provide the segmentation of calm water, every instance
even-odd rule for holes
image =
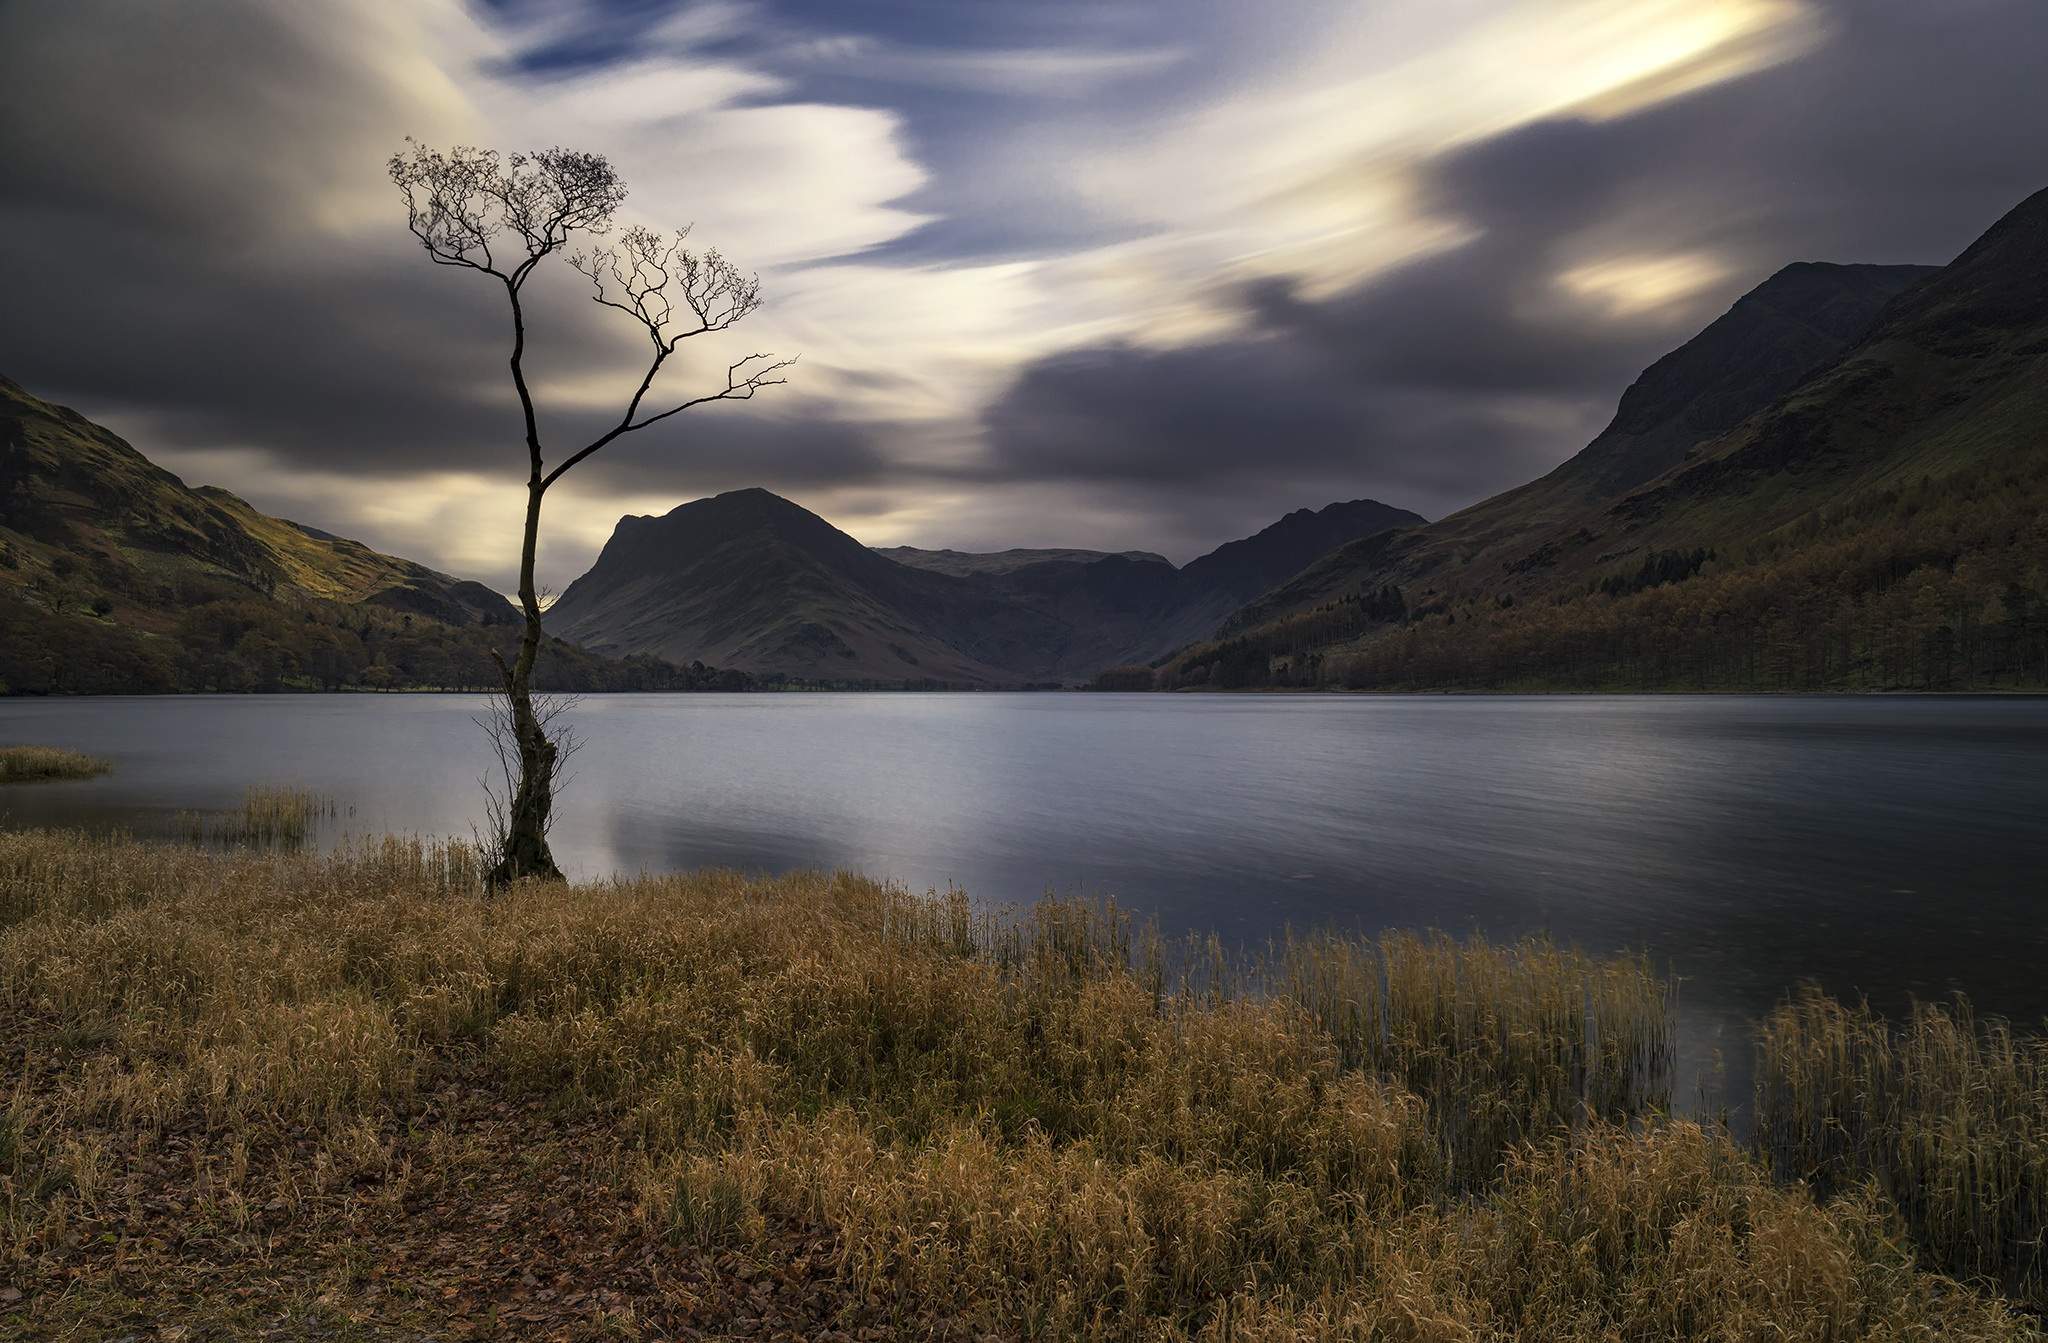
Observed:
[[[2048,1014],[2048,699],[1502,698],[822,694],[585,697],[572,714],[582,740],[555,834],[558,857],[579,874],[713,864],[765,870],[835,866],[1010,902],[1051,890],[1112,895],[1178,928],[1259,939],[1284,927],[1434,927],[1506,937],[1541,930],[1591,948],[1645,947],[1682,976],[1689,1060],[1725,1041],[1734,1062],[1747,1020],[1802,978],[1897,1009],[1907,998],[1965,990],[1984,1008],[2035,1021]],[[353,809],[337,828],[467,835],[478,817],[485,750],[468,696],[329,696],[0,701],[0,741],[65,744],[116,760],[104,779],[0,790],[0,822],[166,829],[178,809],[231,807],[251,782],[307,785]]]

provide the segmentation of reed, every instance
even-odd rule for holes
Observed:
[[[1873,1178],[1885,1190],[1932,1261],[1955,1275],[1986,1278],[2040,1311],[2048,1306],[2048,1038],[2018,1035],[2001,1019],[1977,1019],[1967,1002],[1916,1005],[1902,1026],[1894,1028],[1863,1004],[1851,1008],[1810,989],[1777,1008],[1758,1028],[1755,1145],[1775,1171],[1833,1191]]]
[[[766,1281],[798,1272],[807,1333],[862,1327],[881,1337],[1145,1339],[2038,1337],[2005,1302],[1920,1269],[1883,1194],[1860,1185],[1818,1202],[1717,1133],[1660,1117],[1669,989],[1642,960],[1421,938],[1370,943],[1306,937],[1242,957],[1210,942],[1168,945],[1112,908],[1053,901],[1014,915],[849,876],[697,873],[484,893],[471,847],[388,840],[325,854],[258,848],[216,850],[30,831],[0,834],[0,1023],[12,1070],[0,1108],[0,1277],[26,1294],[0,1335],[101,1337],[115,1296],[159,1324],[191,1321],[225,1337],[253,1328],[208,1315],[224,1281],[252,1287],[271,1318],[346,1301],[358,1337],[441,1335],[473,1288],[472,1247],[511,1248],[526,1276],[557,1274],[616,1244],[649,1276],[620,1334],[750,1328]],[[608,1264],[552,1299],[606,1302],[622,1270]],[[614,1299],[563,1328],[598,1337],[622,1318]],[[620,1220],[571,1234],[549,1219],[615,1207]],[[736,1283],[739,1315],[707,1316],[717,1283]],[[476,1306],[513,1309],[518,1273]]]
[[[296,845],[305,842],[318,820],[339,814],[334,800],[299,787],[258,785],[248,788],[241,806],[222,815],[193,812],[180,813],[180,828],[188,840],[199,843]]]
[[[1641,957],[1596,958],[1537,939],[1510,947],[1398,932],[1375,941],[1290,937],[1253,968],[1254,982],[1301,1006],[1336,1043],[1342,1064],[1392,1077],[1431,1103],[1453,1169],[1469,1184],[1491,1177],[1508,1149],[1591,1117],[1621,1124],[1663,1114],[1671,1107],[1675,1045],[1675,1005],[1672,987]]]
[[[0,746],[0,783],[45,781],[89,778],[108,772],[112,767],[110,761],[67,749],[43,746],[22,745],[18,746]]]

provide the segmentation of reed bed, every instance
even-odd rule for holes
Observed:
[[[1862,1003],[1852,1008],[1811,990],[1778,1007],[1759,1027],[1755,1145],[1774,1170],[1829,1191],[1874,1179],[1890,1197],[1930,1259],[1951,1273],[1994,1281],[2038,1311],[2048,1309],[2048,1038],[2017,1035],[2004,1020],[1976,1018],[1967,1003],[1917,1005],[1896,1030]]]
[[[220,816],[190,811],[179,814],[180,829],[187,839],[195,843],[298,845],[305,841],[318,821],[339,814],[335,800],[295,786],[250,786],[240,806]]]
[[[1882,1192],[1848,1183],[1824,1200],[1779,1183],[1725,1135],[1663,1118],[1670,990],[1642,960],[1424,939],[1296,939],[1257,955],[1164,944],[1111,909],[1051,901],[1019,917],[980,912],[959,892],[922,896],[853,876],[698,873],[484,894],[470,847],[384,840],[325,856],[257,849],[216,851],[33,831],[0,835],[0,1013],[20,1079],[0,1104],[0,1278],[25,1292],[0,1334],[98,1337],[110,1292],[141,1299],[156,1322],[199,1320],[207,1272],[282,1293],[307,1255],[322,1264],[310,1302],[351,1302],[353,1337],[439,1335],[474,1283],[430,1276],[472,1238],[521,1261],[478,1308],[510,1307],[521,1282],[638,1235],[650,1285],[622,1317],[615,1268],[551,1301],[589,1301],[566,1331],[592,1337],[758,1329],[768,1287],[794,1274],[804,1336],[860,1325],[876,1337],[1102,1339],[2039,1338],[2006,1302],[1917,1265]],[[601,1234],[567,1234],[502,1206],[555,1189],[554,1205],[623,1210]],[[725,1279],[740,1283],[738,1316],[706,1314]],[[572,1166],[540,1164],[566,1144],[583,1153]]]
[[[1510,1148],[1589,1117],[1623,1125],[1668,1112],[1673,1090],[1675,1007],[1673,988],[1641,957],[1596,958],[1537,939],[1512,947],[1397,932],[1374,943],[1336,938],[1290,938],[1271,951],[1254,979],[1269,991],[1302,1007],[1335,1042],[1342,1065],[1392,1077],[1430,1102],[1453,1167],[1470,1182],[1490,1176]]]
[[[67,749],[43,746],[0,746],[0,783],[46,781],[91,778],[107,772],[113,767],[107,760]]]

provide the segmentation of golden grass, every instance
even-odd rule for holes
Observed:
[[[2048,1038],[2019,1036],[2002,1020],[1976,1020],[1967,1004],[1918,1006],[1896,1031],[1862,1004],[1851,1008],[1810,990],[1781,1006],[1761,1024],[1758,1034],[1756,1144],[1777,1171],[1834,1189],[1873,1178],[1889,1195],[1932,1260],[1954,1274],[1988,1277],[2039,1311],[2048,1306]]]
[[[109,761],[67,749],[43,746],[0,746],[0,783],[89,778],[105,773],[113,767]]]
[[[304,842],[319,819],[337,815],[337,804],[331,799],[299,787],[258,785],[248,788],[241,806],[220,816],[190,811],[179,814],[180,828],[192,842],[296,845]]]
[[[164,1295],[205,1268],[241,1282],[293,1282],[278,1245],[316,1246],[341,1284],[313,1300],[371,1302],[385,1227],[457,1227],[529,1247],[537,1268],[629,1234],[541,1239],[518,1218],[472,1216],[475,1202],[554,1186],[531,1135],[486,1152],[476,1106],[580,1133],[574,1207],[614,1204],[648,1237],[658,1295],[702,1329],[708,1287],[676,1266],[705,1263],[743,1283],[800,1264],[816,1326],[880,1319],[885,1336],[1145,1339],[2034,1338],[2032,1325],[2000,1301],[1917,1268],[1884,1197],[1861,1186],[1823,1203],[1779,1184],[1726,1136],[1660,1118],[1668,1066],[1668,989],[1641,960],[1403,937],[1373,944],[1304,938],[1244,959],[1212,946],[1163,947],[1111,911],[1051,902],[1019,920],[983,916],[958,892],[923,897],[848,875],[759,880],[713,872],[483,894],[470,848],[389,841],[332,855],[190,849],[31,831],[0,836],[0,1006],[20,1067],[0,1141],[0,1279],[27,1284],[17,1327],[35,1337],[96,1337],[103,1289],[146,1291],[153,1320],[198,1309]],[[399,1336],[399,1315],[379,1304],[350,1317],[365,1337]],[[408,1250],[391,1273],[421,1279],[429,1256]],[[615,1302],[577,1327],[621,1330]],[[443,1295],[414,1291],[406,1329]],[[169,1171],[138,1193],[137,1168]]]

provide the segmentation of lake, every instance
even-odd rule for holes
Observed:
[[[1591,949],[1644,948],[1683,977],[1684,1061],[1695,1068],[1722,1046],[1740,1076],[1747,1021],[1804,978],[1895,1012],[1909,999],[1966,990],[1981,1008],[2036,1022],[2048,1014],[2048,698],[1136,696],[1060,694],[589,695],[569,715],[581,740],[554,834],[557,856],[575,875],[712,865],[771,871],[810,866],[856,870],[923,888],[957,884],[985,901],[1028,901],[1046,890],[1112,896],[1174,930],[1259,940],[1286,927],[1431,927],[1508,938],[1541,930]],[[472,720],[478,697],[393,695],[0,700],[0,742],[66,745],[114,759],[103,779],[0,790],[0,824],[101,826],[170,834],[179,810],[233,807],[250,783],[299,784],[333,797],[344,811],[328,831],[467,835],[479,818],[487,745]]]

